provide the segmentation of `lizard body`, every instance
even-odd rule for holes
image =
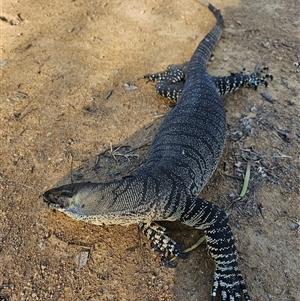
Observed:
[[[153,242],[157,244],[160,250],[183,257],[176,244],[171,240],[166,239],[164,231],[152,225],[153,221],[167,220],[172,221],[178,220],[192,227],[204,230],[208,248],[216,264],[211,300],[215,300],[218,290],[220,290],[222,301],[231,301],[250,300],[243,278],[237,264],[237,254],[232,232],[225,212],[211,202],[198,197],[198,195],[213,173],[220,159],[224,145],[226,130],[226,117],[224,105],[221,100],[213,78],[206,72],[206,66],[212,51],[221,37],[224,25],[223,19],[219,11],[213,6],[207,3],[208,9],[216,16],[217,23],[201,42],[194,53],[186,69],[184,85],[177,104],[167,115],[160,126],[151,145],[147,162],[132,176],[108,183],[74,183],[50,189],[44,193],[44,200],[52,207],[66,214],[74,219],[97,224],[126,224],[139,223],[141,228]]]

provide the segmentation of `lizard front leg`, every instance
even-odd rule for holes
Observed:
[[[186,258],[188,254],[180,250],[181,244],[175,241],[166,235],[168,231],[163,227],[155,223],[148,225],[145,223],[140,223],[139,226],[140,229],[146,236],[151,242],[151,247],[156,251],[162,253],[161,261],[164,266],[171,268],[176,267],[172,262],[171,264],[170,258],[173,257]]]

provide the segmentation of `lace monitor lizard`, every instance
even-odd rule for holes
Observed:
[[[163,88],[164,93],[174,92],[173,100],[178,100],[175,107],[170,111],[162,122],[155,136],[149,151],[148,160],[134,175],[108,183],[94,183],[90,182],[74,183],[53,188],[43,194],[44,201],[50,206],[64,213],[74,219],[99,225],[106,224],[139,224],[140,228],[151,240],[155,248],[163,252],[163,261],[167,266],[169,255],[184,257],[185,253],[181,252],[178,244],[167,236],[164,228],[152,223],[160,220],[178,221],[195,228],[204,230],[208,249],[215,262],[215,268],[211,300],[215,300],[218,291],[220,291],[222,301],[233,301],[250,300],[243,278],[237,263],[237,251],[226,213],[212,202],[198,197],[201,190],[213,173],[219,161],[224,145],[226,126],[225,109],[219,95],[249,84],[255,87],[260,83],[266,83],[265,78],[260,78],[259,72],[255,72],[247,79],[242,73],[238,77],[246,80],[239,84],[235,75],[217,79],[221,85],[216,85],[216,79],[207,74],[206,67],[212,51],[221,37],[224,25],[220,11],[204,0],[200,0],[215,16],[217,23],[199,44],[188,64],[184,65],[184,81],[179,80],[179,86],[168,86],[168,81],[179,69],[170,68],[172,72],[144,76],[149,79],[157,79]]]

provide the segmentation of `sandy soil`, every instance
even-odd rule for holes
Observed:
[[[214,265],[204,245],[193,251],[186,260],[176,260],[177,267],[171,270],[161,266],[159,254],[152,251],[146,238],[141,235],[135,225],[127,227],[115,226],[99,227],[78,222],[48,208],[41,198],[42,193],[59,182],[80,181],[86,179],[107,180],[131,173],[145,160],[151,140],[162,118],[170,109],[168,102],[155,94],[153,85],[137,79],[144,74],[165,69],[167,65],[188,60],[199,42],[214,24],[214,19],[208,9],[191,0],[181,1],[148,0],[144,1],[75,1],[14,1],[8,0],[2,3],[1,22],[1,51],[0,146],[0,300],[147,300],[152,301],[181,300],[209,300]],[[299,301],[299,233],[300,207],[299,188],[299,144],[300,140],[299,101],[299,4],[297,0],[226,1],[216,0],[212,3],[223,11],[226,29],[208,68],[212,75],[222,75],[239,71],[244,67],[251,71],[259,60],[263,58],[274,77],[267,90],[261,86],[258,91],[244,89],[224,98],[228,112],[228,136],[224,154],[216,173],[201,195],[227,209],[236,239],[239,253],[239,263],[253,300]],[[201,233],[176,223],[170,223],[171,235],[188,246],[200,237]],[[241,192],[247,161],[251,161],[251,179],[247,195],[238,202],[235,197]],[[267,92],[267,99],[261,96],[261,92]]]

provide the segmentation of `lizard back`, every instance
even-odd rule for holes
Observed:
[[[168,114],[163,121],[156,134],[150,149],[147,164],[149,166],[168,165],[168,169],[173,171],[177,176],[177,181],[183,183],[188,192],[191,192],[191,196],[196,196],[211,176],[219,161],[223,148],[226,129],[226,117],[224,105],[219,96],[212,78],[206,73],[206,66],[212,52],[221,37],[224,25],[223,19],[219,11],[209,4],[209,8],[214,14],[217,20],[217,24],[214,27],[205,37],[199,45],[193,55],[188,65],[186,82],[182,94],[175,107]]]

